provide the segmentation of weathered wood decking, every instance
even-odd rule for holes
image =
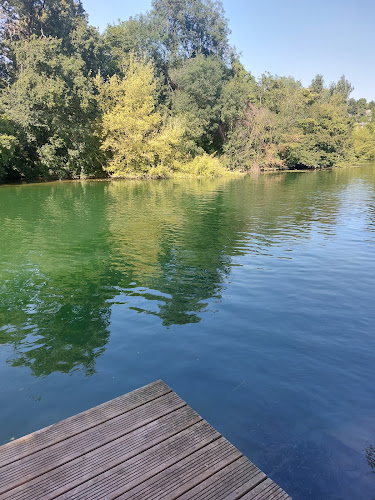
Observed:
[[[138,500],[165,499],[201,500],[270,499],[284,500],[291,498],[195,412],[161,380],[0,447],[0,500],[39,500],[43,499],[108,500],[116,498]]]

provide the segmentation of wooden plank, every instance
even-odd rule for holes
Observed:
[[[180,497],[180,500],[236,500],[242,497],[243,495],[266,479],[266,475],[261,471],[245,457],[241,457],[234,462],[224,468]]]
[[[143,483],[137,487],[118,497],[118,499],[125,500],[173,500],[178,498],[186,492],[236,460],[241,457],[241,453],[232,445],[222,437],[201,449],[181,461],[166,469]]]
[[[200,421],[201,417],[190,408],[186,406],[159,419],[149,424],[88,454],[82,456],[62,466],[15,489],[2,496],[2,500],[10,499],[25,500],[36,498],[41,498],[42,493],[44,499],[54,498],[66,492],[95,477],[99,472],[104,472],[147,450]]]
[[[123,500],[227,500],[290,500],[288,495],[197,414],[161,380],[133,392],[0,447],[0,500],[7,500],[74,500],[110,500],[116,498]]]
[[[280,487],[269,478],[268,478],[255,488],[243,496],[242,495],[241,500],[287,500],[292,498],[284,492]]]
[[[200,449],[217,440],[221,435],[206,422],[202,421],[184,431],[139,455],[104,473],[98,470],[99,475],[81,485],[58,497],[59,500],[67,499],[82,500],[101,500],[105,499],[110,500],[116,498],[142,483],[166,468],[171,466]]]
[[[39,451],[32,455],[23,458],[1,469],[0,493],[3,493],[69,462],[107,444],[144,426],[186,405],[184,401],[172,392],[106,422],[45,449]]]
[[[119,415],[130,411],[163,395],[167,394],[172,391],[165,383],[159,380],[144,387],[119,397],[103,404],[45,428],[6,444],[0,447],[0,467],[4,466],[47,447],[64,440],[85,430],[96,426]]]

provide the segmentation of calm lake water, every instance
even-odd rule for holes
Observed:
[[[1,444],[161,378],[295,499],[374,499],[375,477],[366,459],[366,448],[375,441],[375,164],[325,172],[276,173],[237,179],[58,183],[0,187],[0,440]]]

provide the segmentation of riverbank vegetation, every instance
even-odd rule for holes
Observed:
[[[79,0],[6,0],[1,6],[0,48],[0,181],[101,177],[165,177],[171,175],[220,175],[224,172],[272,169],[325,168],[348,163],[356,158],[371,159],[375,158],[375,133],[371,116],[375,103],[350,98],[352,87],[344,76],[337,82],[326,86],[321,75],[317,75],[307,88],[293,78],[265,74],[256,80],[242,65],[239,57],[228,42],[229,28],[221,3],[210,0],[153,0],[150,12],[107,27],[102,35],[90,24]]]

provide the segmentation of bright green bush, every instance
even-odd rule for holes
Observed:
[[[204,155],[197,156],[192,160],[187,163],[182,165],[180,170],[180,174],[189,176],[208,177],[217,177],[230,174],[229,172],[223,165],[220,159],[217,157],[206,154],[202,154]]]

